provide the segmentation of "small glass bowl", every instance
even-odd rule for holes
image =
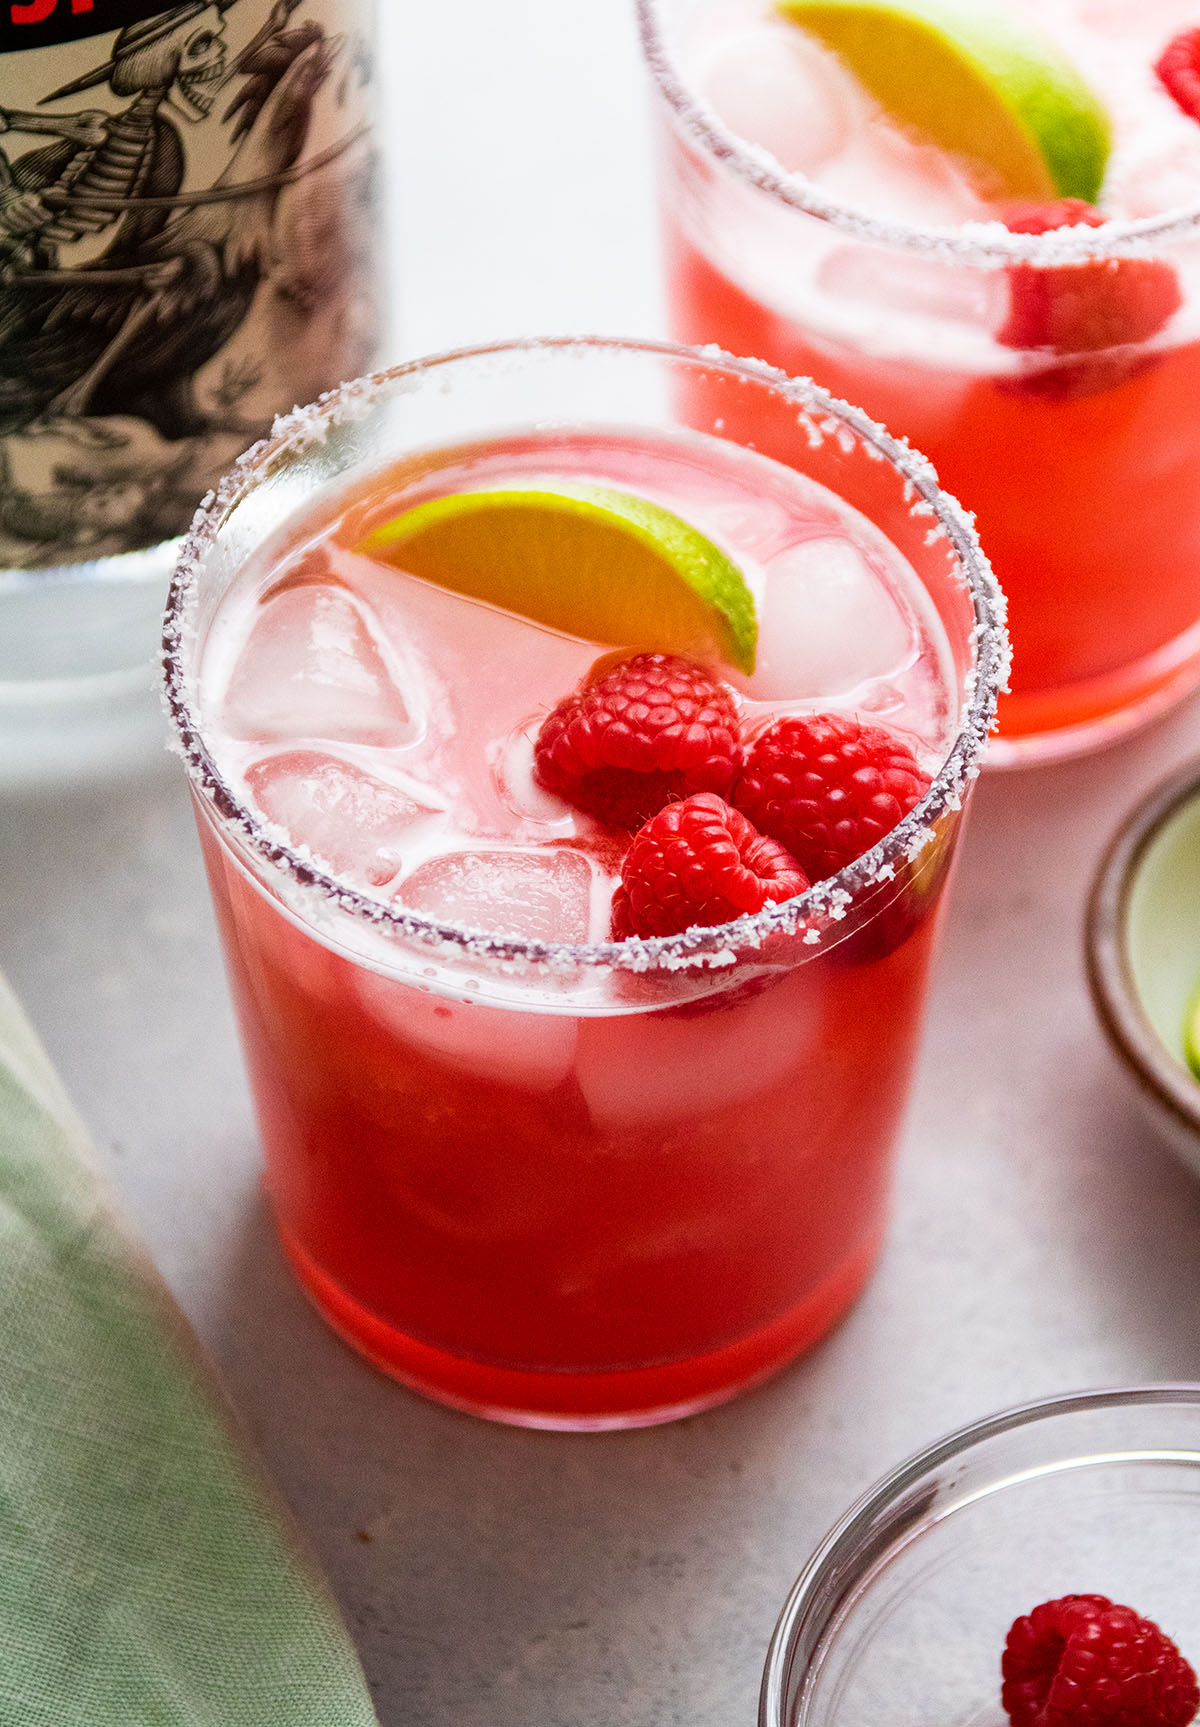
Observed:
[[[1000,1703],[1000,1656],[1010,1623],[1040,1602],[1070,1593],[1102,1593],[1156,1622],[1194,1665],[1200,1665],[1200,1385],[1179,1383],[1069,1395],[1007,1411],[954,1433],[898,1468],[851,1507],[814,1553],[788,1598],[770,1645],[760,1703],[759,1727],[1006,1727]]]

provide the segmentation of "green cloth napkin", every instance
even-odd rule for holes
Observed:
[[[9,1727],[368,1727],[376,1721],[355,1655],[327,1591],[257,1469],[230,1435],[215,1384],[162,1280],[124,1231],[86,1136],[28,1022],[0,977],[0,1725]]]

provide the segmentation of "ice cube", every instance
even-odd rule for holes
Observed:
[[[914,697],[901,685],[883,681],[872,685],[869,690],[863,693],[856,705],[857,712],[882,719],[897,717],[902,721],[908,719],[908,707]]]
[[[332,872],[379,887],[394,878],[402,866],[405,842],[413,827],[435,813],[433,805],[343,759],[316,750],[298,750],[264,757],[247,769],[244,777],[255,801],[267,818],[284,829],[294,844],[304,846]]]
[[[1135,163],[1128,164],[1122,172],[1113,174],[1113,200],[1124,214],[1134,218],[1150,216],[1194,203],[1200,178],[1200,138],[1184,141],[1164,128],[1161,147],[1152,153],[1148,151]]]
[[[497,747],[492,765],[493,778],[501,804],[511,813],[542,828],[555,828],[566,835],[574,824],[573,812],[563,799],[542,789],[533,778],[535,741],[545,715],[539,715],[522,723]]]
[[[819,290],[838,301],[851,301],[892,322],[905,317],[972,325],[987,333],[998,327],[1008,312],[1009,286],[1003,269],[973,268],[956,259],[944,260],[886,253],[878,246],[849,242],[829,251],[816,273]]]
[[[938,145],[916,139],[878,110],[856,129],[851,142],[822,168],[821,188],[858,209],[893,220],[953,226],[969,221],[989,219],[989,208],[972,179],[967,164]]]
[[[873,680],[895,677],[912,659],[916,648],[913,627],[895,597],[864,553],[846,537],[822,536],[800,542],[772,562],[760,617],[758,662],[754,676],[738,683],[753,700],[770,701],[837,698]]]
[[[564,1082],[571,1072],[577,1040],[577,1020],[568,1013],[516,1011],[469,999],[423,990],[361,967],[355,981],[362,1003],[387,1034],[424,1050],[453,1069],[489,1082],[497,1082],[530,1091],[551,1091]],[[436,1079],[430,1075],[431,1095],[436,1097]]]
[[[1117,35],[1140,34],[1148,30],[1156,35],[1160,32],[1165,36],[1171,32],[1195,23],[1195,0],[1140,0],[1137,6],[1131,6],[1128,0],[1087,0],[1080,10],[1080,22],[1102,34]]]
[[[264,599],[232,672],[224,698],[222,722],[235,738],[266,742],[306,738],[380,746],[396,746],[411,741],[417,727],[366,606],[339,583],[306,582],[279,586]]]
[[[712,55],[699,80],[705,96],[731,131],[767,149],[786,171],[813,174],[846,147],[871,111],[856,82],[832,53],[785,21],[767,18],[721,34],[714,42]]]
[[[726,1007],[716,995],[710,1011],[653,1013],[581,1020],[577,1064],[578,1081],[596,1125],[609,1130],[697,1115],[747,1101],[787,1080],[820,1037],[821,1017],[818,999],[802,969],[777,981],[766,979],[762,991]]]
[[[593,939],[593,901],[603,897],[593,890],[594,868],[586,856],[569,848],[555,846],[537,850],[484,850],[449,853],[425,862],[403,880],[397,896],[406,905],[437,921],[491,934],[534,941],[580,943]]]

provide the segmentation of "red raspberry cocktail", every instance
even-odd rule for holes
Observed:
[[[881,1244],[892,1155],[914,1056],[938,902],[1003,672],[1002,602],[967,521],[920,461],[852,410],[768,370],[647,344],[561,341],[451,355],[352,386],[292,419],[247,458],[197,520],[166,619],[168,693],[185,752],[266,1152],[268,1189],[284,1245],[309,1293],[332,1324],[385,1370],[439,1399],[512,1421],[583,1428],[661,1420],[727,1397],[811,1345],[856,1295]],[[767,403],[793,416],[796,466],[765,459],[722,430]],[[687,426],[672,406],[701,388],[712,419]]]
[[[663,220],[673,328],[682,341],[713,341],[811,377],[911,438],[932,460],[944,485],[968,503],[1009,600],[1015,657],[1012,690],[1001,702],[998,760],[1067,753],[1110,737],[1200,682],[1200,514],[1194,504],[1200,460],[1200,30],[1200,12],[1182,0],[1145,7],[1117,0],[901,1],[867,9],[858,46],[835,52],[855,0],[638,0],[643,39],[659,95]],[[1059,98],[1026,162],[988,163],[994,108],[1012,74],[1001,53],[1008,28],[1048,61],[1036,74]],[[909,12],[955,24],[984,67],[964,115],[939,109],[938,71],[885,34],[890,21]],[[973,115],[983,119],[979,158],[921,131],[922,119],[966,147]],[[1074,124],[1087,134],[1064,163],[1054,154]],[[764,446],[787,456],[767,425]]]

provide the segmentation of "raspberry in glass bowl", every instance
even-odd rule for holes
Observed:
[[[1002,1698],[1002,1657],[1014,1640],[1027,1655],[1034,1638],[1017,1623],[1032,1616],[1038,1630],[1094,1637],[1101,1657],[1135,1619],[1158,1630],[1191,1670],[1200,1667],[1200,1383],[1089,1392],[1053,1398],[996,1415],[950,1435],[897,1469],[851,1507],[811,1557],[785,1604],[771,1643],[761,1692],[760,1727],[1011,1727]],[[1135,1625],[1147,1662],[1170,1659],[1148,1633]],[[1130,1611],[1127,1619],[1106,1607],[1062,1605],[1071,1596],[1099,1598]],[[1116,1715],[1123,1727],[1159,1727],[1159,1718]],[[1052,1727],[1069,1727],[1060,1714]]]

